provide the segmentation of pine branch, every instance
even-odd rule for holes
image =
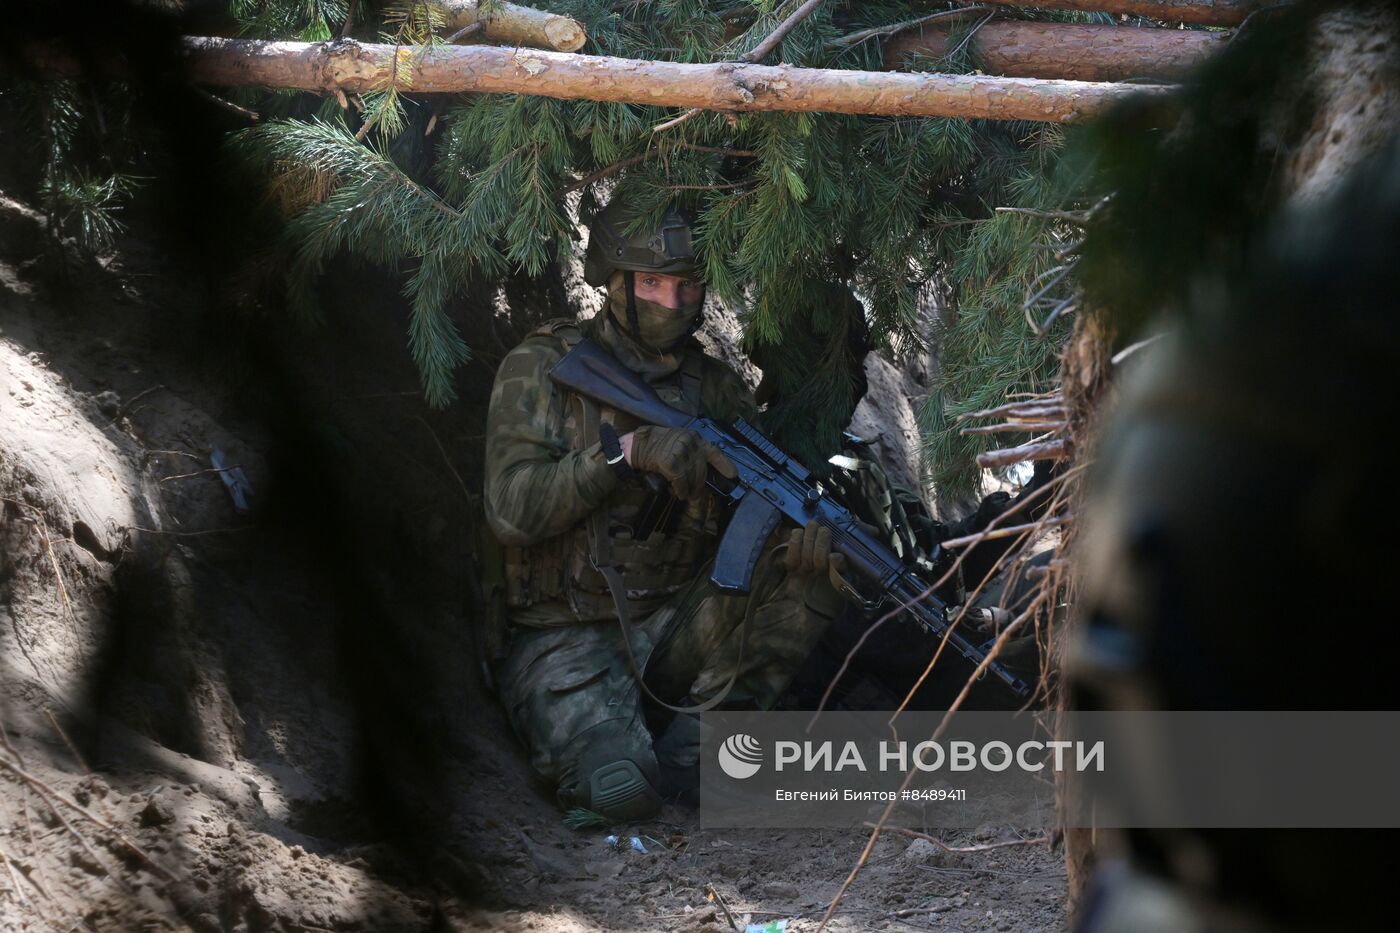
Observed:
[[[426,53],[401,88],[406,97],[433,86],[418,83],[437,55],[465,55],[488,81],[511,75],[512,85],[473,85],[475,90],[527,92],[482,94],[449,111],[437,110],[437,149],[421,163],[433,186],[413,181],[397,162],[336,130],[335,145],[288,147],[266,170],[277,195],[295,215],[284,246],[294,266],[288,284],[293,304],[314,303],[315,281],[328,258],[340,251],[411,269],[404,286],[411,309],[408,342],[432,400],[450,399],[452,373],[467,351],[444,309],[469,279],[498,276],[512,266],[533,275],[574,245],[564,196],[580,192],[579,211],[588,219],[601,180],[616,180],[613,196],[634,207],[633,223],[643,227],[675,200],[698,211],[697,241],[712,291],[745,302],[745,342],[764,363],[788,396],[773,403],[774,430],[803,426],[794,440],[815,463],[838,437],[857,382],[846,336],[868,325],[872,342],[912,346],[939,341],[944,368],[932,399],[920,414],[940,483],[949,491],[976,485],[976,460],[996,435],[958,437],[955,415],[1004,401],[1008,392],[1037,391],[1051,378],[1063,311],[1038,339],[1022,307],[1030,287],[1068,245],[1063,222],[1023,211],[1058,211],[1073,203],[1051,179],[1063,133],[1038,110],[1025,122],[759,111],[771,76],[807,75],[814,69],[704,63],[769,34],[803,4],[789,3],[718,53],[726,10],[717,4],[690,1],[663,5],[571,4],[603,56],[579,57],[477,46]],[[612,100],[554,99],[533,93],[573,61],[607,69],[620,60],[631,70],[712,68],[756,99],[725,98],[723,113],[702,109],[658,138],[647,131],[687,103],[649,94],[628,97],[626,84],[613,85]],[[928,15],[911,3],[890,3],[868,13],[843,46],[824,16],[813,15],[781,40],[784,60],[821,65],[834,55],[879,69],[879,43],[864,40]],[[345,46],[337,74],[372,91],[390,72],[374,46]],[[940,287],[949,323],[932,334],[920,299]],[[967,71],[986,30],[939,68]],[[1048,295],[1035,305],[1038,325],[1053,312]],[[328,58],[311,60],[318,82]],[[1017,208],[1016,213],[991,213],[991,204]],[[238,101],[296,99],[266,94]]]
[[[736,61],[751,63],[759,62],[777,47],[796,26],[813,13],[824,0],[805,0],[796,10],[780,23],[778,27],[752,50],[738,57]]]
[[[454,265],[466,256],[482,263],[492,249],[472,236],[467,216],[412,180],[388,158],[361,145],[341,128],[319,123],[280,122],[236,133],[231,144],[249,160],[261,162],[271,173],[304,177],[308,171],[320,179],[324,197],[301,210],[288,225],[282,239],[291,259],[286,279],[292,306],[309,320],[321,314],[314,287],[328,260],[344,249],[371,261],[391,265],[405,259],[419,259],[419,268],[405,289],[412,302],[409,347],[422,376],[425,395],[433,405],[447,404],[454,396],[451,381],[454,369],[469,358],[469,351],[446,314],[444,305],[465,278]]]
[[[574,192],[652,157],[659,155],[665,150],[659,149],[649,149],[645,152],[640,153],[618,160],[579,179],[570,183],[560,190],[566,194]],[[710,146],[705,146],[682,142],[677,148],[692,151],[719,154],[737,158],[753,158],[758,154],[753,151]]]
[[[1187,23],[1199,25],[1229,26],[1241,23],[1254,11],[1264,6],[1271,5],[1278,0],[1036,0],[1034,6],[1039,9],[1085,12],[1099,11],[1119,15],[1128,15],[1148,18],[1168,23]],[[1025,5],[1025,0],[978,0],[982,3],[1020,8]]]
[[[979,5],[959,9],[940,11],[913,19],[882,26],[865,29],[828,42],[827,47],[831,49],[844,49],[872,38],[882,37],[910,30],[929,23],[950,18],[960,18],[975,14],[985,13],[989,8]]]

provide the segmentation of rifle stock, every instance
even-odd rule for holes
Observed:
[[[613,357],[591,340],[583,339],[551,368],[549,375],[551,379],[564,388],[594,400],[605,406],[627,413],[643,423],[671,427],[683,427],[692,420],[690,416],[667,405],[647,383],[617,362]]]

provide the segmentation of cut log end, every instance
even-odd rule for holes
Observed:
[[[573,20],[565,17],[553,17],[546,24],[544,28],[545,36],[553,49],[563,52],[574,52],[582,48],[586,41],[586,34],[580,25]]]

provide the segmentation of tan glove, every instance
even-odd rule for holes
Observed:
[[[843,578],[842,572],[847,564],[845,555],[831,552],[831,530],[812,521],[800,529],[795,529],[790,533],[784,559],[787,574],[785,584],[790,593],[803,600],[807,606],[821,615],[832,618],[840,613],[842,601],[861,602],[858,594]]]
[[[723,476],[732,479],[738,475],[730,459],[691,430],[644,425],[633,432],[629,460],[634,469],[658,474],[668,481],[672,492],[677,498],[686,499],[696,498],[704,492],[708,467],[712,467]]]
[[[793,530],[790,535],[784,561],[789,574],[809,576],[818,574],[829,577],[838,589],[846,559],[843,554],[832,552],[830,529],[811,521],[805,527]]]

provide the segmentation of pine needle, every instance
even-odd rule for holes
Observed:
[[[600,814],[586,808],[577,807],[567,810],[563,817],[564,824],[574,830],[580,830],[604,828],[610,825],[609,821]]]

